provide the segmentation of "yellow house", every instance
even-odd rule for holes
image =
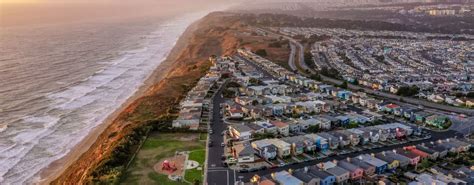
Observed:
[[[400,166],[400,162],[394,158],[393,153],[387,152],[389,153],[384,152],[376,154],[376,157],[388,163],[387,169],[389,169],[389,170],[398,168]]]

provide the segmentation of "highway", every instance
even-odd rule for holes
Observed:
[[[296,68],[295,62],[296,48],[293,42],[290,42],[290,52],[291,50],[288,62],[289,65],[292,70],[293,71],[297,71],[297,66]]]

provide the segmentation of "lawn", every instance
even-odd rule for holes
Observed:
[[[204,151],[205,154],[205,141],[200,141],[200,135],[196,133],[152,133],[145,142],[134,160],[122,179],[121,184],[134,184],[139,185],[152,184],[177,185],[186,184],[168,180],[167,176],[158,174],[153,169],[154,165],[164,158],[174,156],[176,151]],[[203,158],[204,155],[199,153],[191,152],[192,155],[197,161]]]
[[[207,133],[200,133],[199,138],[201,140],[207,140]]]
[[[204,181],[203,180],[203,169],[199,170],[196,167],[195,169],[187,170],[186,169],[185,176],[185,180],[189,182],[194,182],[197,180],[200,182]],[[205,152],[207,152],[203,149],[199,150],[197,150],[191,151],[189,154],[189,158],[187,159],[197,161],[200,165],[201,168],[203,168],[203,166],[205,159]]]

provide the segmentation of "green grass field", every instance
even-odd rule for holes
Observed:
[[[174,156],[176,151],[191,151],[190,156],[193,160],[198,161],[201,165],[205,158],[205,141],[200,141],[200,134],[188,133],[152,133],[145,142],[134,160],[122,179],[121,184],[125,184],[146,185],[150,184],[169,185],[182,185],[187,183],[168,180],[167,176],[158,174],[154,171],[153,166],[164,158]],[[194,170],[185,171],[187,177],[191,179],[199,179],[202,183],[202,171]]]
[[[195,169],[187,170],[185,173],[185,180],[189,182],[194,182],[197,180],[200,182],[204,181],[203,180],[203,169],[199,170],[196,167]],[[200,165],[201,168],[205,168],[203,166],[205,159],[205,149],[201,150],[195,150],[191,152],[190,151],[189,158],[187,159],[197,161]]]

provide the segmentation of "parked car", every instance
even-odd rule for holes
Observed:
[[[222,142],[221,145],[223,147],[225,147],[226,146],[224,142]]]
[[[212,147],[213,146],[213,142],[211,141],[208,142],[208,147]]]

